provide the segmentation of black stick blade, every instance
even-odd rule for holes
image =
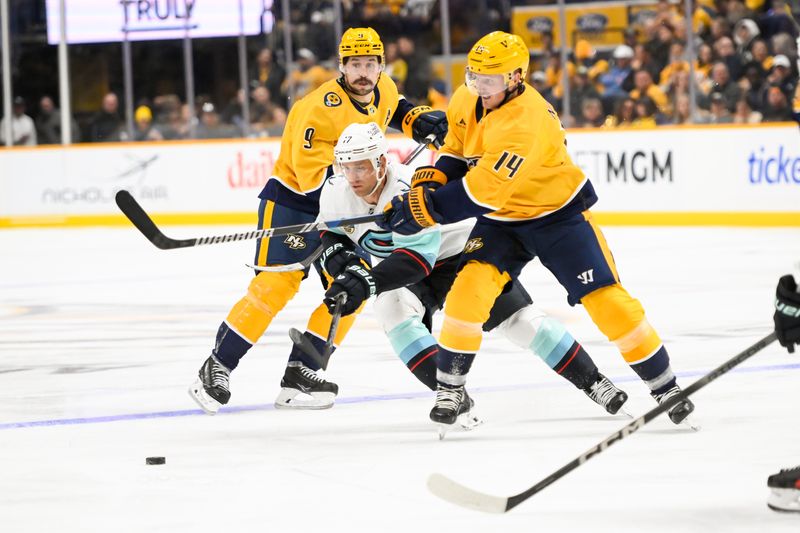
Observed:
[[[131,194],[126,190],[121,190],[116,193],[115,198],[116,203],[121,211],[142,234],[153,244],[161,250],[195,246],[195,239],[179,240],[172,239],[164,235],[149,216]]]
[[[308,338],[301,332],[295,328],[290,328],[289,333],[290,338],[297,347],[299,349],[313,359],[323,369],[325,361],[323,357],[317,350]]]

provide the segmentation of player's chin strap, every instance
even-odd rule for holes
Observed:
[[[372,190],[365,196],[370,196],[376,192],[385,178],[388,171],[388,160],[384,166],[384,171],[382,175],[377,178],[376,183]]]
[[[498,108],[506,103],[510,98],[518,96],[522,94],[525,90],[525,86],[523,82],[520,82],[517,86],[512,89],[506,89],[504,98],[498,106]]]

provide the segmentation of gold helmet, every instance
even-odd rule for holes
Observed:
[[[513,75],[516,70],[521,69],[521,78],[524,82],[526,78],[530,60],[529,51],[522,38],[517,35],[499,31],[494,31],[484,36],[473,46],[468,55],[467,73],[482,75],[503,75],[506,86],[510,86],[513,80]]]
[[[384,47],[377,32],[373,29],[369,27],[365,28],[351,28],[345,31],[342,37],[339,47],[339,60],[340,66],[344,64],[345,58],[357,56],[378,56],[381,64],[384,64],[385,59],[384,52]]]

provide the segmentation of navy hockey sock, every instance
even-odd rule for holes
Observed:
[[[230,370],[234,370],[238,365],[240,360],[253,345],[229,327],[227,323],[223,322],[218,329],[214,348],[212,351],[213,356]]]
[[[303,352],[297,345],[293,344],[289,358],[289,363],[295,362],[299,362],[312,370],[316,371],[321,368],[314,358]],[[306,331],[302,334],[307,337],[320,355],[324,355],[326,340],[318,337]],[[332,347],[331,353],[335,352],[335,347]]]
[[[453,352],[440,346],[439,351],[436,357],[437,375],[437,382],[452,386],[461,386],[465,384],[467,375],[477,354],[471,353],[467,353]]]
[[[661,394],[667,391],[676,385],[676,379],[671,369],[668,353],[662,344],[657,351],[640,362],[630,363],[631,367],[647,385],[653,394]]]

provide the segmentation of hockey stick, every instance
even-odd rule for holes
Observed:
[[[156,225],[152,219],[131,194],[126,190],[119,190],[115,196],[115,201],[122,212],[145,237],[158,248],[163,250],[221,243],[285,235],[311,232],[345,226],[379,221],[383,218],[383,214],[379,213],[331,221],[323,221],[243,232],[226,235],[200,237],[185,239],[174,239],[166,236]],[[432,133],[410,153],[403,164],[408,164],[420,154],[435,137]]]
[[[634,420],[562,467],[523,492],[507,497],[494,496],[473,490],[454,481],[441,474],[435,473],[430,476],[427,483],[428,489],[435,495],[445,500],[460,506],[489,513],[505,513],[533,496],[615,443],[627,437],[664,412],[754,355],[776,340],[776,334],[773,332],[696,381],[678,395],[652,409],[640,417]]]
[[[335,304],[330,327],[323,354],[320,354],[308,337],[295,328],[290,328],[289,333],[290,338],[295,345],[303,352],[312,357],[324,371],[327,367],[328,362],[333,349],[333,344],[341,314],[341,307],[346,300],[346,293],[342,292],[335,297]]]
[[[320,354],[311,341],[301,332],[295,328],[290,328],[289,333],[290,338],[297,348],[311,357],[325,370],[332,352],[332,344],[341,314],[340,309],[346,298],[346,293],[340,293],[337,297],[334,311],[331,326],[324,350],[325,354]],[[424,142],[419,143],[415,149],[408,155],[402,163],[404,165],[410,164],[417,156],[425,150],[428,144],[434,141],[436,135],[432,134],[425,138]],[[339,298],[344,295],[344,299],[340,303]]]
[[[311,232],[348,225],[375,222],[383,218],[382,213],[349,218],[331,221],[323,221],[264,229],[218,236],[211,236],[183,239],[173,239],[164,235],[132,195],[127,190],[119,190],[115,197],[116,202],[121,211],[148,240],[158,248],[163,250],[229,242],[268,237]]]

